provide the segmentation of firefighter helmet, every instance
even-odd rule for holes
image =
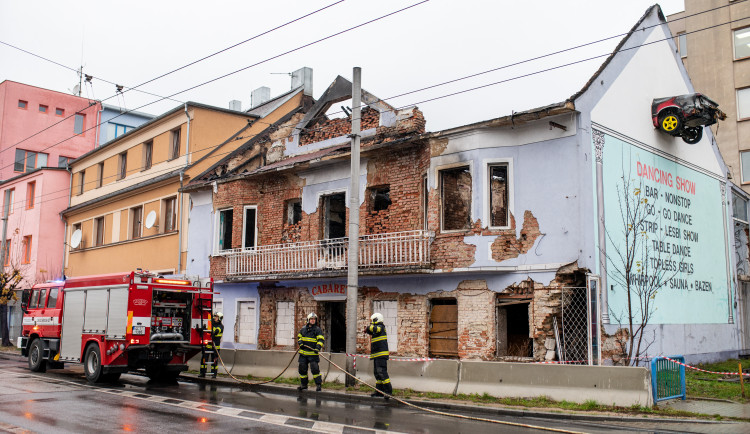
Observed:
[[[214,318],[218,321],[222,321],[223,319],[223,313],[219,311],[218,311],[214,313]]]
[[[372,324],[373,323],[382,323],[384,320],[384,318],[382,314],[380,313],[374,313],[371,317]]]
[[[312,312],[308,314],[307,317],[308,322],[313,318],[317,320],[318,317],[316,313]]]

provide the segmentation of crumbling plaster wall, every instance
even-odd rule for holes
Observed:
[[[514,128],[480,130],[434,139],[430,143],[431,158],[428,181],[430,190],[429,229],[436,232],[436,241],[433,245],[433,253],[436,257],[436,267],[448,269],[490,267],[517,267],[548,270],[554,270],[585,255],[594,260],[592,251],[583,249],[581,234],[585,231],[583,221],[589,218],[579,207],[582,194],[577,173],[586,165],[579,158],[575,116],[565,115],[553,119],[567,127],[567,131],[549,127],[547,119]],[[472,176],[472,190],[471,229],[441,233],[439,170],[461,165],[469,165]],[[488,164],[505,163],[509,165],[509,228],[488,228],[489,204]],[[439,264],[442,251],[449,252],[452,257],[445,258],[444,264]],[[519,216],[523,224],[518,224]]]

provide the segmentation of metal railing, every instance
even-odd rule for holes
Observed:
[[[279,274],[345,269],[348,264],[348,238],[338,238],[312,241],[259,246],[254,248],[225,250],[219,254],[226,258],[227,276],[239,276]],[[431,233],[427,231],[418,230],[360,236],[359,247],[359,267],[365,269],[410,266],[424,266],[430,264],[429,245]]]

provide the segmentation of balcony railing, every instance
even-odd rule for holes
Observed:
[[[260,246],[249,249],[237,249],[222,251],[221,255],[226,257],[227,277],[297,273],[345,269],[348,265],[348,237],[313,241]],[[429,254],[430,233],[426,231],[399,232],[361,236],[359,240],[359,267],[363,269],[386,268],[414,266],[418,267],[428,265],[430,261]]]

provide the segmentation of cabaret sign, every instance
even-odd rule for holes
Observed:
[[[347,285],[338,283],[329,283],[315,286],[309,289],[311,294],[316,300],[346,300],[346,295]]]

